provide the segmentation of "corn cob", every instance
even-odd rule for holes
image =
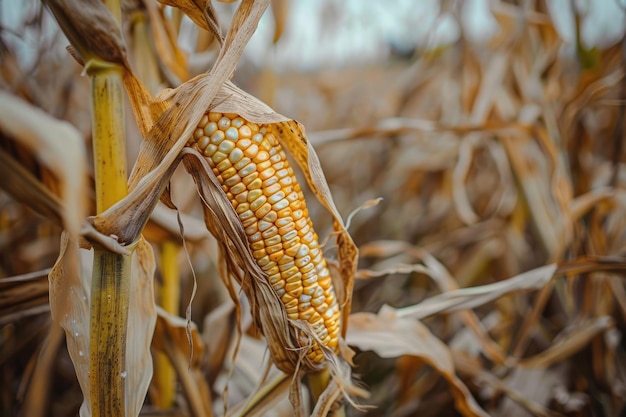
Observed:
[[[278,141],[266,126],[249,122],[236,114],[208,112],[201,120],[188,144],[204,155],[236,212],[247,236],[249,250],[284,306],[287,317],[292,320],[302,320],[309,323],[321,343],[332,350],[337,352],[339,333],[339,309],[328,268],[307,210],[303,194],[294,174]],[[315,363],[323,363],[324,357],[318,343],[309,341],[306,356]],[[302,348],[305,341],[299,341]]]

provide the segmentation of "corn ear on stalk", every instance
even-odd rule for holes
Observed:
[[[205,157],[235,210],[247,236],[248,248],[284,307],[286,315],[290,320],[301,320],[309,324],[315,336],[313,340],[299,340],[297,345],[306,350],[306,357],[315,364],[325,362],[320,344],[336,352],[340,333],[340,312],[328,268],[307,210],[303,194],[284,152],[277,139],[265,126],[252,123],[232,113],[206,112],[187,145],[194,148]],[[293,369],[274,355],[276,365],[287,372]]]

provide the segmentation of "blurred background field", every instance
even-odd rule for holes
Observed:
[[[626,347],[623,339],[626,320],[626,178],[624,150],[625,40],[626,4],[617,0],[587,1],[336,1],[276,0],[249,45],[232,81],[279,112],[302,123],[318,154],[335,201],[344,218],[353,213],[349,230],[361,252],[353,299],[355,372],[372,396],[363,402],[376,407],[361,412],[348,407],[348,416],[470,416],[473,401],[492,416],[623,416],[626,399]],[[58,253],[60,228],[5,194],[0,196],[0,415],[24,415],[28,401],[41,398],[39,415],[62,416],[76,415],[82,397],[61,337],[51,337],[46,275]],[[0,87],[80,129],[88,148],[91,134],[87,79],[65,50],[67,42],[41,3],[0,1]],[[200,231],[186,244],[200,287],[191,307],[193,321],[198,325],[200,360],[197,377],[213,400],[213,412],[221,416],[222,393],[228,380],[228,398],[233,404],[247,397],[259,378],[265,349],[251,329],[242,340],[241,353],[231,365],[234,317],[220,313],[230,302],[216,271],[215,243]],[[217,54],[216,46],[182,15],[152,2],[129,1],[125,32],[138,75],[147,74],[130,34],[142,15],[151,26],[152,46],[157,49],[159,75],[152,91],[175,86],[210,67]],[[178,386],[173,404],[158,408],[159,386],[150,390],[143,415],[191,416],[185,387]],[[174,201],[188,217],[201,220],[191,179],[180,172],[173,178]],[[154,218],[145,234],[163,258],[163,242],[177,242],[177,225],[166,210],[161,220]],[[193,282],[185,251],[176,246],[175,257],[181,281],[177,315],[184,317]],[[308,195],[311,215],[322,240],[331,232],[333,219]],[[127,109],[129,161],[133,162],[142,140]],[[224,29],[234,11],[233,4],[216,4]],[[397,327],[393,317],[420,323],[419,332]],[[368,333],[366,317],[389,323],[389,334],[373,325]],[[39,355],[45,341],[58,347],[50,359]],[[397,337],[397,347],[376,345],[376,339]],[[274,409],[272,415],[292,415],[288,404]],[[30,168],[45,179],[45,172],[32,160]],[[157,286],[164,271],[157,270]],[[332,259],[333,247],[324,248]]]

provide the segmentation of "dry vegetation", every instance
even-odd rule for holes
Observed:
[[[318,155],[338,210],[344,218],[360,254],[353,287],[338,285],[339,296],[352,302],[345,339],[355,352],[352,378],[370,393],[368,399],[355,397],[362,410],[347,404],[333,412],[350,416],[621,416],[626,400],[626,358],[623,338],[626,316],[626,203],[623,147],[626,86],[623,43],[601,51],[579,48],[577,56],[567,56],[543,2],[491,2],[501,32],[486,45],[476,46],[463,37],[455,45],[372,66],[317,72],[278,74],[241,63],[232,81],[283,114],[302,123]],[[67,346],[59,323],[51,320],[47,277],[59,254],[62,228],[119,251],[105,236],[122,220],[109,216],[88,232],[80,214],[96,215],[96,195],[91,158],[90,80],[81,76],[82,67],[60,48],[66,41],[43,30],[54,23],[45,7],[33,2],[23,33],[42,33],[36,61],[25,68],[5,39],[25,34],[0,32],[0,138],[0,245],[0,416],[76,416],[84,396],[75,375],[88,372],[72,365],[84,354],[69,328]],[[221,236],[220,221],[203,212],[192,177],[181,169],[173,173],[164,202],[173,201],[181,215],[159,203],[144,230],[134,268],[142,270],[142,286],[131,288],[131,306],[150,305],[154,297],[162,309],[129,319],[129,337],[143,338],[153,355],[155,373],[149,386],[129,377],[127,384],[137,388],[136,408],[142,416],[262,415],[261,406],[270,405],[268,415],[287,416],[295,414],[286,396],[295,380],[281,378],[275,369],[263,381],[268,345],[254,324],[262,298],[247,300],[229,276],[238,276],[223,260],[245,266],[249,256],[208,233]],[[125,2],[124,31],[131,68],[153,93],[178,86],[198,72],[189,63],[207,60],[204,71],[212,66],[220,46],[207,30],[200,33],[195,61],[180,50],[174,40],[183,13],[165,13],[155,1]],[[335,261],[344,245],[335,243],[332,217],[309,191],[306,200],[327,258]],[[128,168],[146,156],[139,150],[143,139],[150,144],[150,130],[126,108]],[[11,122],[7,108],[18,108],[17,97],[50,115],[48,119],[25,108],[24,124]],[[89,314],[75,297],[52,285],[51,303],[77,305],[78,314]],[[284,25],[286,1],[275,1],[274,10],[279,29]],[[131,173],[130,190],[140,181],[140,164]],[[41,136],[25,127],[33,120],[46,130]],[[260,404],[246,413],[240,409],[251,397]],[[184,165],[202,189],[197,166]],[[301,405],[309,415],[314,405],[306,393]],[[142,323],[157,319],[152,339]],[[182,148],[186,141],[174,136],[167,146]],[[156,258],[154,276],[147,265],[153,248]],[[75,128],[68,132],[56,120],[68,120]],[[334,275],[338,277],[346,264],[338,263]],[[251,290],[239,276],[245,294]],[[236,308],[228,292],[241,302]],[[53,282],[65,271],[52,273]]]

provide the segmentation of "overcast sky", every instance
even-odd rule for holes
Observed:
[[[266,13],[246,51],[248,58],[260,65],[271,65],[277,69],[316,69],[371,62],[385,57],[391,45],[401,49],[437,47],[456,41],[462,32],[458,22],[449,15],[440,11],[439,0],[291,0],[290,14],[283,39],[272,49],[273,23],[270,13]],[[605,47],[621,39],[625,25],[624,10],[620,5],[626,0],[574,0],[584,15],[582,22],[582,34],[584,45]],[[489,0],[457,0],[461,11],[463,29],[473,41],[479,43],[489,39],[499,28],[489,9]],[[19,33],[24,31],[20,25],[25,15],[40,3],[36,0],[20,1],[0,0],[0,19],[2,26]],[[548,5],[560,35],[573,48],[575,39],[574,20],[570,0],[547,0]],[[20,43],[20,48],[25,51],[25,60],[31,60],[36,45],[40,40],[27,35]],[[218,9],[225,15],[232,13],[236,4],[218,4]],[[2,37],[10,42],[16,42],[16,36],[4,33]],[[66,43],[57,46],[64,49]],[[267,55],[268,49],[271,54],[268,60]]]

